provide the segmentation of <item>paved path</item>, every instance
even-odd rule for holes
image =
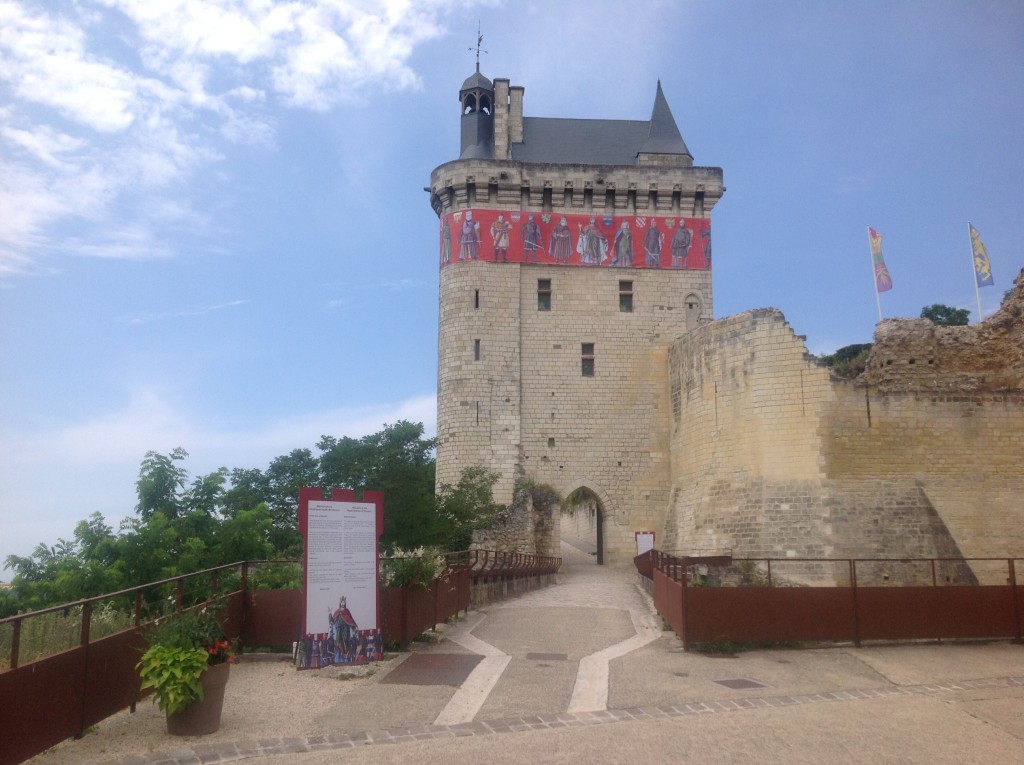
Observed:
[[[170,740],[141,755],[124,755],[111,748],[107,757],[38,759],[39,763],[103,762],[133,765],[158,762],[173,765],[257,758],[260,764],[333,762],[355,756],[361,762],[405,762],[413,758],[468,758],[498,762],[550,762],[585,758],[597,762],[881,762],[1024,762],[1024,647],[1004,643],[949,643],[751,652],[732,659],[684,653],[673,633],[665,631],[632,572],[595,566],[592,557],[564,545],[565,568],[558,584],[473,612],[435,645],[421,645],[384,674],[341,687],[298,672],[319,695],[309,697],[309,713],[294,715],[288,732],[259,718],[259,694],[250,694],[246,715],[231,711],[218,734],[200,739]],[[278,664],[273,676],[260,673],[256,687],[274,700],[274,680],[296,682],[294,673]],[[67,752],[90,739],[60,746]]]

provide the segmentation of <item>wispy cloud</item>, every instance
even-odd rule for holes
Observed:
[[[369,86],[384,81],[393,89],[419,88],[420,80],[408,62],[418,45],[441,36],[452,4],[438,0],[385,0],[370,4],[356,0],[187,0],[89,0],[46,8],[10,0],[0,0],[0,97],[11,102],[0,110],[0,278],[39,268],[55,252],[112,258],[168,255],[173,226],[149,211],[174,200],[181,211],[178,223],[201,219],[184,185],[200,167],[221,160],[221,142],[271,145],[277,125],[268,112],[274,104],[318,110],[361,99]],[[73,216],[97,231],[89,242],[56,240],[57,224]],[[129,215],[146,235],[113,224]],[[109,236],[115,227],[127,235],[124,240]]]
[[[193,309],[155,314],[143,314],[134,316],[120,317],[119,321],[126,324],[135,325],[171,319],[203,316],[218,311],[247,304],[248,300],[235,300]]]

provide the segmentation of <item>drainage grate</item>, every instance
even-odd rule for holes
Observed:
[[[459,687],[484,657],[476,654],[421,654],[417,653],[408,658],[381,680],[381,684],[432,685],[439,685]]]
[[[715,680],[714,682],[725,687],[736,690],[770,687],[765,684],[757,681],[744,678],[735,678],[731,679]]]
[[[565,661],[568,659],[568,655],[564,653],[527,653],[525,657],[529,660],[544,661]]]

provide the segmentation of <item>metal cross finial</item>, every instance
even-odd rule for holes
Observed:
[[[476,53],[476,72],[480,73],[480,53],[482,52],[486,54],[489,52],[485,50],[481,51],[481,46],[483,39],[480,29],[480,23],[478,20],[478,35],[475,49]],[[473,46],[468,50],[473,51]]]

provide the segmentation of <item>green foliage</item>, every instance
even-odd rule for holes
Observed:
[[[187,479],[187,471],[175,463],[182,461],[188,457],[188,453],[180,447],[174,449],[166,456],[153,451],[148,451],[143,458],[136,486],[139,500],[135,510],[143,520],[147,520],[155,513],[159,512],[170,518],[176,518],[181,509],[180,492],[184,489]]]
[[[437,508],[438,536],[434,543],[452,551],[469,549],[472,539],[472,531],[490,526],[506,508],[493,501],[493,487],[499,477],[497,473],[478,466],[464,468],[457,485],[442,484],[437,493]]]
[[[180,711],[194,701],[202,699],[203,693],[200,679],[208,666],[235,661],[235,646],[226,639],[220,620],[221,605],[209,604],[199,608],[175,612],[160,620],[151,630],[149,635],[150,645],[137,666],[143,681],[142,688],[153,688],[157,705],[172,714]]]
[[[368,489],[382,491],[386,499],[382,544],[386,550],[396,547],[412,548],[426,544],[437,544],[444,533],[434,502],[435,462],[433,455],[435,440],[423,438],[423,424],[399,421],[379,432],[359,439],[323,436],[317,446],[323,453],[320,458],[320,481],[323,486],[349,488],[359,494]]]
[[[921,314],[921,318],[925,318],[930,320],[937,325],[944,326],[963,326],[968,325],[970,313],[969,309],[962,309],[956,308],[942,304],[933,304],[922,309]]]
[[[351,488],[358,496],[369,488],[385,494],[383,549],[415,549],[426,545],[449,551],[468,548],[473,530],[491,524],[504,509],[491,498],[497,475],[478,467],[465,470],[457,484],[442,486],[435,496],[435,440],[423,437],[423,424],[399,421],[361,438],[323,436],[317,445],[319,453],[300,447],[272,460],[266,470],[220,468],[206,475],[191,476],[185,466],[189,454],[180,446],[165,454],[148,450],[141,462],[136,486],[138,497],[135,516],[124,520],[115,532],[97,512],[77,525],[73,540],[60,539],[55,546],[39,545],[30,556],[10,556],[5,563],[14,572],[11,589],[0,593],[0,613],[40,609],[242,560],[300,557],[302,548],[297,526],[298,490],[302,486]],[[283,580],[293,587],[300,575],[258,575],[252,582]],[[189,598],[209,598],[209,583],[195,582]]]
[[[81,631],[82,606],[76,606],[51,612],[22,620],[19,644],[19,663],[24,664],[71,649],[79,644]],[[129,628],[135,624],[131,608],[118,608],[114,603],[101,603],[94,607],[90,622],[90,638],[95,640]],[[0,629],[0,666],[8,667],[11,648],[12,631],[9,625]]]
[[[872,343],[852,344],[838,349],[833,354],[820,357],[820,360],[824,363],[839,377],[851,379],[860,375],[866,369],[866,362],[872,347]]]
[[[161,709],[173,714],[181,711],[193,702],[203,698],[203,691],[200,678],[207,668],[207,652],[201,648],[190,648],[173,645],[154,644],[145,653],[137,666],[142,680],[142,689],[153,688],[155,701]]]

